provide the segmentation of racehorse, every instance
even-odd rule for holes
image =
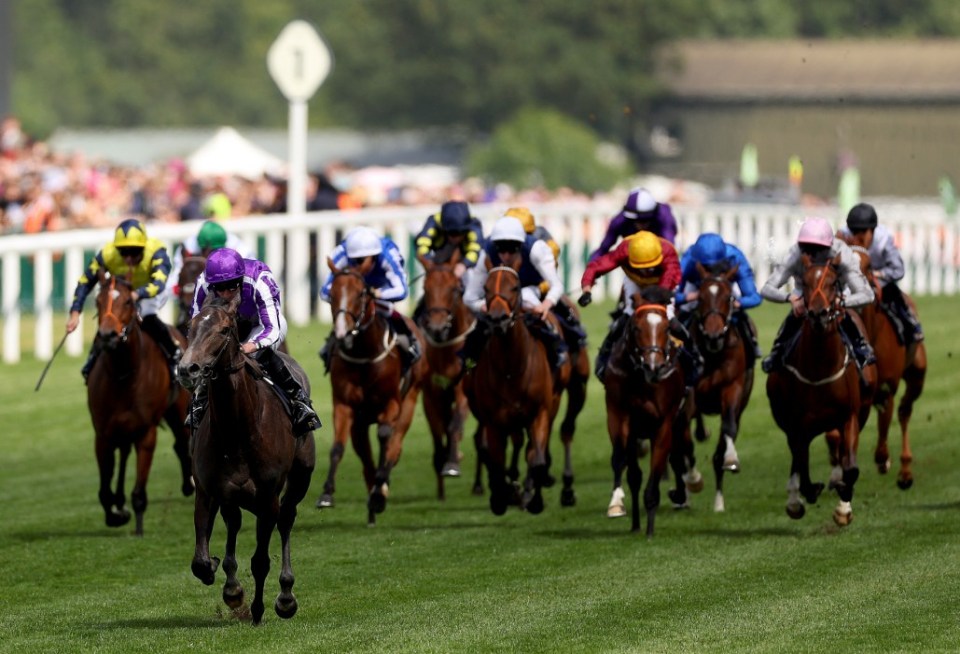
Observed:
[[[713,466],[716,477],[715,512],[725,511],[725,503],[722,488],[724,471],[739,472],[740,464],[735,445],[741,418],[751,395],[754,379],[754,369],[748,362],[750,344],[746,342],[732,320],[736,299],[731,284],[738,270],[737,266],[723,273],[712,275],[701,265],[697,264],[702,281],[691,327],[692,336],[704,358],[704,370],[695,387],[695,418],[697,439],[703,442],[709,436],[704,424],[704,415],[720,415],[721,430],[713,457]]]
[[[608,431],[612,446],[611,464],[614,475],[614,488],[608,512],[610,518],[625,515],[622,475],[625,466],[631,497],[632,532],[640,531],[639,495],[644,476],[638,462],[640,439],[651,441],[650,475],[644,492],[644,505],[647,515],[646,537],[653,537],[656,511],[660,501],[659,484],[665,473],[668,460],[674,472],[676,487],[667,493],[676,506],[686,506],[686,480],[699,479],[699,484],[691,484],[690,490],[696,492],[702,489],[702,478],[695,469],[690,442],[689,424],[693,411],[693,396],[685,388],[683,372],[678,361],[677,348],[669,334],[669,320],[666,307],[658,303],[644,303],[640,295],[635,293],[633,311],[623,337],[614,344],[604,376]]]
[[[348,438],[361,460],[368,493],[368,525],[375,525],[375,516],[385,510],[389,486],[389,477],[401,454],[403,439],[411,424],[420,391],[428,372],[428,365],[424,356],[415,362],[406,375],[401,375],[401,363],[396,334],[389,326],[387,318],[377,313],[374,293],[361,275],[347,268],[338,269],[328,257],[328,266],[334,275],[330,293],[330,302],[333,313],[335,345],[330,370],[333,393],[334,439],[330,453],[330,467],[317,508],[333,507],[336,472]],[[368,431],[372,423],[377,423],[377,437],[380,444],[379,464],[374,465]],[[418,327],[406,318],[423,351],[423,338]]]
[[[859,475],[857,452],[860,426],[870,408],[862,399],[860,374],[841,336],[839,324],[846,310],[842,305],[837,270],[839,257],[822,264],[815,264],[808,254],[802,256],[805,315],[796,346],[785,355],[783,368],[768,375],[766,388],[774,420],[787,437],[792,457],[786,511],[792,519],[801,519],[805,513],[804,500],[814,504],[825,486],[811,481],[809,470],[809,444],[816,435],[826,432],[832,459],[837,463],[829,484],[837,490],[840,500],[833,513],[835,524],[846,527],[852,520],[852,500],[855,483]],[[836,433],[835,443],[830,432]]]
[[[422,311],[417,321],[426,342],[425,354],[431,374],[423,383],[423,406],[432,435],[434,447],[433,465],[437,476],[438,499],[445,499],[444,477],[460,477],[460,444],[469,407],[462,385],[463,362],[458,353],[467,337],[477,326],[477,319],[463,301],[463,291],[461,281],[454,272],[454,266],[459,259],[459,249],[452,260],[440,264],[421,255],[418,259],[424,268]]]
[[[164,419],[174,435],[174,450],[180,462],[182,477],[181,491],[186,497],[193,493],[189,447],[189,433],[183,425],[189,403],[189,394],[171,379],[171,372],[161,348],[140,327],[136,305],[132,296],[133,288],[127,280],[107,275],[101,271],[96,299],[99,327],[95,337],[102,349],[89,375],[87,388],[88,404],[95,433],[95,447],[100,477],[99,500],[105,512],[106,526],[119,527],[129,522],[130,514],[124,507],[126,499],[124,490],[126,463],[132,446],[136,451],[136,480],[131,495],[137,535],[143,535],[143,518],[148,501],[146,488],[157,440],[157,426]],[[116,492],[110,491],[117,451],[119,456]],[[174,337],[184,347],[183,338],[174,332]]]
[[[912,463],[913,459],[909,439],[909,425],[914,403],[922,393],[927,367],[926,349],[923,341],[906,347],[898,339],[897,332],[888,313],[882,308],[880,288],[873,271],[868,250],[863,245],[862,237],[857,233],[850,241],[852,248],[860,258],[861,270],[877,291],[874,302],[862,308],[860,312],[868,339],[874,350],[877,360],[877,390],[872,400],[878,414],[878,438],[874,459],[880,473],[886,474],[891,466],[888,444],[889,429],[892,421],[894,402],[901,380],[905,386],[905,393],[901,398],[897,412],[901,431],[902,441],[900,461],[901,465],[897,480],[898,487],[905,490],[913,485]],[[915,312],[913,299],[904,294],[904,298]]]
[[[539,318],[521,311],[521,287],[518,270],[507,266],[491,266],[484,287],[487,317],[491,333],[475,367],[466,374],[464,388],[471,410],[481,425],[480,456],[488,472],[491,511],[496,515],[503,515],[516,494],[505,470],[507,440],[512,438],[516,449],[527,435],[526,455],[528,470],[520,503],[522,508],[534,514],[542,512],[544,505],[541,488],[549,484],[549,438],[553,420],[557,413],[562,390],[569,384],[571,371],[569,359],[562,363],[556,372],[552,371],[545,344],[533,335],[526,320]],[[564,472],[564,489],[560,503],[573,505],[573,472],[567,455]],[[560,329],[554,317],[550,317],[555,329]],[[568,403],[568,420],[573,420],[570,414],[572,404]]]
[[[177,280],[177,316],[176,327],[186,337],[190,315],[194,301],[197,280],[205,268],[206,258],[201,256],[190,256],[185,259]]]
[[[280,534],[282,551],[281,590],[274,605],[278,617],[291,618],[299,607],[292,591],[294,579],[290,558],[290,535],[296,515],[297,505],[307,493],[316,459],[313,433],[294,438],[291,420],[277,390],[266,380],[259,365],[242,353],[237,324],[237,308],[241,297],[238,292],[231,300],[210,296],[191,324],[192,340],[180,363],[179,373],[184,384],[193,389],[206,384],[210,403],[193,436],[193,464],[197,490],[194,513],[196,546],[191,568],[194,575],[206,585],[213,585],[220,560],[209,553],[209,541],[219,509],[228,531],[223,566],[226,576],[222,597],[230,608],[242,607],[245,593],[237,578],[236,544],[244,509],[257,516],[256,547],[250,567],[255,581],[255,595],[250,610],[254,624],[260,624],[264,612],[263,591],[270,565],[269,546],[275,528]],[[288,366],[309,394],[309,381],[299,366],[285,354],[276,353],[286,358]]]

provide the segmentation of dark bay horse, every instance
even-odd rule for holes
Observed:
[[[736,297],[733,291],[733,280],[738,270],[736,266],[721,274],[712,275],[699,263],[698,270],[702,278],[691,328],[692,335],[704,359],[704,370],[695,388],[695,417],[697,438],[702,441],[707,438],[703,415],[721,415],[720,433],[713,457],[713,466],[716,477],[715,512],[725,511],[725,504],[722,488],[724,471],[739,472],[740,464],[735,445],[742,415],[748,403],[754,383],[754,369],[748,362],[750,343],[746,343],[733,321]]]
[[[526,435],[526,457],[528,470],[520,503],[521,507],[535,515],[545,508],[541,489],[549,483],[549,438],[553,421],[558,411],[561,393],[570,381],[571,365],[567,360],[553,373],[545,344],[530,332],[521,309],[521,285],[517,270],[507,266],[490,267],[485,285],[486,314],[491,324],[491,334],[474,368],[466,374],[464,389],[472,411],[481,427],[480,456],[488,472],[491,511],[496,515],[502,515],[516,494],[506,467],[507,442],[514,441],[514,448],[521,447]],[[573,503],[572,470],[567,454],[564,473],[565,488],[560,502],[568,505]]]
[[[840,323],[846,310],[842,305],[837,272],[838,258],[822,264],[814,263],[808,255],[803,254],[803,295],[806,313],[796,347],[785,356],[783,369],[770,372],[766,389],[775,422],[786,435],[792,456],[786,511],[792,519],[801,519],[805,513],[804,501],[814,504],[825,486],[811,481],[809,469],[809,444],[816,435],[826,433],[832,459],[837,463],[829,484],[837,490],[840,500],[833,513],[835,524],[847,526],[852,520],[852,496],[859,473],[857,454],[860,426],[870,408],[862,397],[860,374],[840,334]]]
[[[330,302],[333,313],[335,345],[330,370],[333,393],[334,439],[330,453],[330,467],[317,508],[333,507],[336,472],[348,438],[361,460],[368,493],[368,525],[375,525],[375,515],[385,510],[391,472],[399,461],[404,437],[410,426],[422,385],[428,373],[428,365],[425,356],[413,364],[405,380],[401,373],[401,362],[394,331],[389,327],[387,318],[377,313],[374,293],[361,275],[347,268],[337,269],[328,257],[328,265],[334,276],[330,292]],[[379,461],[375,466],[369,436],[369,426],[376,423],[380,452]],[[420,340],[421,352],[424,347],[422,333],[409,319],[405,318],[416,338]]]
[[[463,301],[463,290],[461,281],[454,272],[454,266],[459,259],[459,249],[453,259],[441,264],[421,256],[417,256],[424,269],[422,309],[417,321],[426,342],[425,355],[431,373],[423,383],[423,406],[432,435],[434,447],[433,465],[437,476],[438,499],[445,499],[444,477],[460,477],[460,445],[469,408],[462,384],[463,362],[458,353],[467,337],[477,326],[477,318]]]
[[[201,256],[190,256],[185,259],[177,280],[177,311],[176,328],[186,337],[189,318],[193,305],[196,289],[196,283],[200,275],[205,270],[206,258]]]
[[[280,618],[291,618],[299,607],[292,591],[294,580],[290,557],[290,536],[299,503],[307,493],[315,463],[315,446],[312,432],[297,438],[293,434],[291,420],[280,397],[264,376],[258,364],[243,354],[237,328],[237,308],[241,297],[238,292],[230,301],[211,295],[191,323],[191,342],[180,363],[180,377],[192,390],[202,385],[208,386],[209,407],[193,435],[193,466],[197,489],[194,513],[196,545],[191,572],[206,585],[213,585],[220,560],[209,553],[209,541],[219,509],[227,528],[227,537],[223,566],[226,576],[222,599],[232,608],[239,608],[244,603],[244,591],[237,578],[236,544],[244,509],[256,515],[256,547],[250,567],[255,581],[255,596],[250,608],[254,625],[262,622],[264,583],[270,568],[269,544],[275,529],[280,533],[282,553],[280,589],[274,608]],[[309,381],[299,366],[288,356],[278,353],[287,360],[287,365],[309,394]]]
[[[675,474],[676,488],[669,491],[672,502],[681,506],[686,504],[685,478],[690,479],[694,471],[689,426],[693,410],[693,398],[688,396],[684,383],[684,375],[677,358],[677,347],[670,338],[667,308],[660,304],[644,304],[637,294],[634,298],[634,310],[623,337],[614,345],[604,377],[608,432],[612,446],[611,464],[614,475],[614,489],[608,512],[610,518],[625,515],[623,503],[622,474],[625,466],[631,497],[632,532],[640,531],[639,493],[643,482],[643,474],[638,463],[640,439],[651,441],[650,473],[644,493],[644,505],[647,515],[646,537],[653,537],[656,511],[660,503],[659,484],[665,473],[668,460]]]
[[[99,499],[104,511],[107,526],[118,527],[129,522],[130,514],[124,507],[126,499],[124,489],[126,465],[132,447],[136,450],[136,479],[131,496],[136,522],[136,535],[143,535],[143,517],[148,503],[146,487],[156,445],[158,424],[164,419],[174,435],[174,449],[181,466],[183,495],[188,496],[193,492],[190,457],[188,449],[189,433],[183,425],[190,395],[171,378],[171,372],[161,348],[141,329],[130,283],[123,279],[101,274],[99,291],[96,297],[99,324],[96,337],[102,349],[89,375],[87,389],[89,410],[96,436],[95,447],[100,476]],[[111,488],[116,456],[119,451],[119,466],[115,493]],[[182,337],[174,333],[181,346],[185,346]]]
[[[905,490],[913,485],[912,463],[913,459],[909,436],[909,425],[914,403],[922,393],[926,374],[927,360],[924,342],[911,344],[908,348],[901,343],[891,319],[881,305],[881,292],[872,268],[868,251],[863,245],[860,235],[854,235],[851,241],[852,249],[860,256],[861,270],[876,290],[875,301],[860,310],[868,339],[874,350],[877,360],[877,389],[872,401],[878,412],[878,438],[874,459],[880,473],[886,474],[891,466],[888,442],[889,429],[892,421],[895,398],[902,380],[905,387],[897,412],[901,433],[900,469],[897,480],[898,487]],[[904,293],[904,298],[915,312],[916,308],[911,298]]]

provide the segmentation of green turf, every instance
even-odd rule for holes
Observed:
[[[904,492],[895,487],[899,438],[893,439],[894,473],[881,477],[871,463],[876,434],[874,416],[862,438],[852,526],[840,530],[830,519],[837,497],[825,494],[802,521],[791,521],[784,512],[789,456],[783,435],[772,425],[761,372],[737,443],[744,472],[726,477],[727,512],[713,513],[713,475],[708,462],[716,437],[697,449],[707,486],[688,511],[660,510],[653,541],[629,532],[628,519],[606,519],[611,479],[601,386],[591,379],[589,402],[580,420],[574,456],[578,505],[565,510],[559,506],[559,487],[546,491],[547,509],[537,517],[512,509],[500,519],[490,514],[486,499],[471,496],[469,478],[448,481],[448,501],[437,502],[426,424],[420,412],[406,440],[403,459],[392,477],[390,500],[375,529],[366,527],[365,494],[356,454],[349,450],[340,471],[336,508],[322,513],[312,508],[327,470],[331,436],[330,382],[315,355],[326,333],[322,326],[291,330],[290,345],[313,379],[315,401],[326,426],[318,432],[318,469],[293,534],[293,559],[300,612],[290,621],[281,621],[272,611],[279,571],[278,538],[274,540],[264,625],[258,629],[230,614],[220,600],[222,572],[215,587],[204,586],[189,573],[193,548],[192,501],[181,497],[170,432],[162,432],[151,478],[144,538],[133,537],[131,527],[107,529],[97,499],[97,474],[79,359],[57,358],[39,394],[32,391],[43,365],[32,360],[0,368],[0,652],[454,652],[953,652],[960,642],[957,589],[960,584],[960,496],[954,391],[960,384],[950,333],[960,309],[960,298],[920,298],[930,356],[930,373],[914,419],[915,486]],[[246,514],[239,547],[241,581],[251,591],[252,517]],[[768,348],[784,308],[765,305],[753,312]],[[585,309],[593,351],[599,345],[609,305]],[[822,437],[812,448],[814,477],[824,481],[829,471]],[[218,523],[211,548],[222,556],[224,530]],[[466,447],[465,471],[472,471],[477,455]]]

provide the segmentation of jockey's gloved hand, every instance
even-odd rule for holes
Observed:
[[[592,293],[588,291],[581,294],[578,300],[579,306],[584,307],[588,306],[592,301]]]

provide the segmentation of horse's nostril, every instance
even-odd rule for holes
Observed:
[[[200,365],[196,363],[192,363],[186,367],[186,371],[191,375],[197,375],[200,371]]]

